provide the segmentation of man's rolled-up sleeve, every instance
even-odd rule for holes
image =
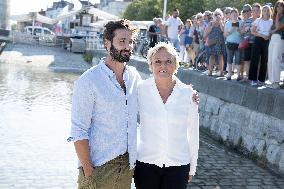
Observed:
[[[92,115],[93,111],[95,96],[92,88],[89,81],[88,80],[84,78],[80,78],[79,80],[75,82],[73,91],[72,100],[71,121],[71,136],[66,140],[75,142],[79,140],[89,139],[89,130],[91,126]]]

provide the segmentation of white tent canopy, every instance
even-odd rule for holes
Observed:
[[[12,15],[11,18],[12,20],[20,22],[36,21],[47,24],[51,24],[52,25],[56,23],[61,20],[63,20],[67,18],[75,15],[79,13],[84,10],[90,14],[92,14],[96,16],[101,20],[115,20],[119,18],[116,16],[103,11],[96,8],[92,8],[92,7],[90,8],[83,8],[79,10],[69,12],[65,14],[61,15],[56,18],[52,19],[48,17],[38,14],[40,13],[32,12],[28,14],[16,15]]]
[[[95,8],[91,7],[93,8],[91,8],[86,11],[90,14],[92,14],[99,17],[100,20],[117,20],[119,17],[108,13],[99,9]]]

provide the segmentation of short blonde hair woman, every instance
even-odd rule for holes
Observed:
[[[198,108],[197,104],[192,101],[192,97],[194,93],[192,87],[181,82],[175,75],[179,66],[179,57],[176,51],[171,45],[164,43],[159,43],[148,51],[148,61],[150,69],[154,76],[142,82],[138,87],[138,100],[140,119],[140,139],[138,143],[138,153],[134,177],[136,189],[186,189],[187,184],[195,173],[197,164],[199,143],[199,121]]]

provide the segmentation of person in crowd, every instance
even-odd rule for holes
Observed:
[[[262,8],[262,16],[254,21],[253,24],[251,32],[255,37],[254,43],[252,48],[252,52],[251,63],[249,71],[249,80],[251,81],[251,85],[253,86],[258,85],[263,85],[265,81],[267,72],[268,49],[271,28],[273,21],[271,18],[271,8],[267,5]]]
[[[254,21],[258,18],[260,18],[261,14],[261,8],[262,8],[260,4],[258,3],[254,3],[252,6],[252,17]]]
[[[241,57],[239,48],[238,48],[242,38],[241,39],[240,28],[241,24],[238,19],[239,15],[239,13],[237,9],[235,8],[233,8],[230,15],[231,16],[230,20],[226,22],[224,29],[224,35],[226,38],[226,42],[228,70],[227,80],[231,80],[232,72],[232,67],[233,59],[235,60],[235,64],[237,69],[237,79],[238,81],[241,80],[240,75],[240,59]]]
[[[166,37],[167,33],[166,30],[166,26],[163,22],[163,19],[162,18],[158,18],[158,26],[160,30],[159,41],[162,42],[168,42],[167,35]]]
[[[155,45],[155,43],[156,45],[158,41],[158,37],[160,34],[160,28],[158,26],[158,18],[154,18],[153,20],[154,24],[153,24],[149,27],[148,34],[150,43],[149,41],[149,47],[154,47]]]
[[[212,74],[214,63],[215,56],[219,57],[218,58],[218,62],[220,74],[219,76],[224,76],[223,65],[223,57],[224,39],[223,35],[224,25],[222,20],[223,14],[221,10],[217,8],[214,12],[214,16],[213,21],[210,22],[207,27],[205,32],[205,36],[207,36],[207,45],[209,48],[209,52],[208,52],[210,56],[209,61],[208,71],[208,75],[212,75]]]
[[[203,15],[201,12],[197,14],[196,17],[197,27],[196,25],[197,38],[199,39],[197,39],[199,43],[199,47],[198,50],[204,49],[204,37],[205,27],[206,27],[204,23]]]
[[[270,83],[268,87],[276,89],[280,88],[279,87],[281,68],[282,55],[284,52],[284,1],[282,0],[278,0],[280,1],[277,1],[274,8],[273,17],[273,24],[271,30],[271,35],[272,33],[271,40],[269,45],[268,54],[268,79]]]
[[[138,156],[134,176],[136,189],[186,189],[189,182],[195,174],[196,170],[198,156],[199,142],[199,123],[198,106],[188,97],[193,95],[192,87],[181,82],[175,75],[179,66],[179,56],[175,49],[170,45],[166,43],[158,43],[155,47],[150,49],[147,56],[149,67],[154,76],[141,83],[138,87],[138,100],[140,120],[140,140],[138,140]]]
[[[206,36],[204,31],[203,42],[204,40],[204,46],[206,53],[206,60],[207,70],[207,74],[209,74],[209,70],[210,54],[210,49],[207,43],[207,37],[208,37],[206,33]],[[207,26],[208,27],[210,22],[214,20],[213,12],[212,12],[208,10],[204,12],[204,19],[205,31],[207,30]],[[215,60],[215,64],[219,65],[218,64],[218,55],[216,55],[214,56]]]
[[[213,12],[212,12],[209,10],[208,10],[203,13],[204,15],[204,22],[206,28],[210,22],[211,20],[212,22],[213,16]]]
[[[231,19],[231,11],[234,10],[230,7],[225,7],[224,12],[223,22],[225,23]]]
[[[191,48],[192,43],[193,39],[192,37],[193,33],[192,28],[192,23],[190,19],[187,19],[185,22],[185,24],[180,32],[180,47],[181,49],[180,54],[180,58],[181,62],[184,62],[190,64],[190,61],[193,61],[188,53],[188,48]]]
[[[230,20],[230,17],[232,9],[231,7],[225,7],[223,17],[223,22],[225,26],[226,22]],[[226,71],[227,69],[227,55],[226,48],[224,48],[223,55],[224,65],[224,69],[222,70]],[[226,39],[224,36],[225,45],[226,47]]]
[[[193,36],[194,40],[193,47],[195,54],[196,57],[203,48],[204,50],[204,37],[205,29],[206,27],[204,22],[203,15],[202,13],[198,13],[196,16],[196,24],[194,26],[194,34]]]
[[[190,30],[192,31],[192,44],[190,50],[191,55],[192,63],[195,63],[195,61],[200,49],[200,37],[199,39],[200,35],[198,33],[198,22],[197,15],[193,15],[192,18],[192,25]]]
[[[183,26],[183,23],[179,17],[179,11],[178,9],[174,9],[170,18],[168,18],[166,22],[166,26],[167,36],[171,44],[176,48],[179,53],[180,51],[180,44],[179,33]]]
[[[242,9],[242,16],[243,18],[241,26],[241,32],[243,39],[248,41],[248,46],[240,52],[243,54],[241,55],[243,63],[245,75],[241,81],[243,82],[247,82],[248,80],[249,71],[251,56],[252,45],[254,41],[254,39],[251,33],[252,24],[254,20],[253,21],[252,14],[252,9],[251,5],[247,4],[245,4]]]

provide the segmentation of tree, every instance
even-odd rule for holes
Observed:
[[[209,10],[213,11],[217,8],[231,7],[235,7],[236,8],[240,11],[242,8],[244,4],[249,4],[251,5],[257,2],[263,5],[269,1],[265,0],[257,0],[259,1],[251,0],[240,0],[236,1],[224,0],[205,0],[206,2],[206,9]],[[270,2],[274,5],[277,1],[278,0],[271,0],[268,2]]]
[[[161,4],[161,0],[135,0],[130,4],[129,4],[125,11],[123,15],[123,17],[128,19],[131,20],[151,20],[155,17],[161,17],[162,13],[162,8],[161,10],[162,5]]]
[[[187,18],[191,18],[195,14],[199,12],[204,12],[205,10],[209,10],[213,11],[218,8],[231,7],[235,7],[241,10],[244,4],[252,4],[256,2],[255,0],[240,0],[236,1],[228,0],[168,0],[167,7],[167,13],[170,14],[172,9],[176,8],[180,10],[180,17],[184,22]],[[122,17],[132,20],[151,20],[155,17],[162,17],[163,5],[163,0],[135,0],[130,4],[129,4],[124,13]],[[262,5],[268,1],[266,0],[257,0]],[[271,4],[275,4],[277,0],[270,0]]]
[[[206,1],[204,0],[186,0],[188,1],[180,0],[170,0],[172,1],[168,1],[167,8],[167,12],[169,13],[173,12],[171,11],[176,8],[179,9],[180,14],[180,18],[184,21],[187,19],[192,17],[193,15],[198,13],[199,12],[203,12],[206,10],[204,9]]]

